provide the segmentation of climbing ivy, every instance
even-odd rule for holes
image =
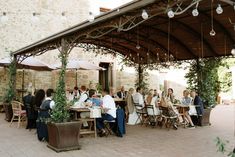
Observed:
[[[10,104],[11,102],[15,97],[15,86],[16,70],[16,60],[13,59],[10,64],[8,68],[9,73],[9,77],[8,86],[4,99],[4,101]]]
[[[220,90],[220,83],[218,75],[218,68],[223,65],[222,60],[223,59],[215,58],[211,58],[207,59],[199,60],[194,60],[192,61],[190,66],[189,71],[185,76],[188,80],[187,82],[189,86],[190,89],[195,89],[204,102],[205,107],[209,107],[216,104],[216,99],[218,94]]]

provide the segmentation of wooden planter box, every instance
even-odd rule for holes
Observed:
[[[11,121],[13,114],[12,108],[11,104],[7,103],[5,103],[4,101],[3,106],[5,113],[5,120],[9,122]]]
[[[49,123],[47,124],[48,130],[48,139],[49,139],[48,143],[48,147],[52,149],[57,152],[64,151],[79,149],[80,149],[79,143],[80,133],[80,129],[81,125],[80,122],[76,121],[77,122],[54,123]]]

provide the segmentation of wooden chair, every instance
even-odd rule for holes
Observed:
[[[148,117],[148,122],[152,127],[156,126],[156,125],[158,121],[158,119],[160,116],[161,115],[156,112],[156,108],[152,105],[147,105],[145,106],[147,110],[147,115],[148,115],[147,119]]]
[[[104,128],[107,132],[106,138],[108,135],[112,135],[115,133],[113,131],[115,126],[116,120],[115,118],[114,120],[108,121],[109,120],[104,120]]]
[[[177,115],[170,115],[169,112],[169,108],[161,106],[159,108],[161,111],[162,127],[164,124],[167,129],[168,127],[168,130],[173,126],[176,124],[173,122],[177,120]],[[173,127],[176,129],[177,129],[177,126]]]
[[[21,123],[21,121],[26,121],[26,110],[22,110],[22,108],[23,104],[20,102],[16,101],[12,101],[11,104],[12,104],[13,116],[11,120],[10,127],[12,124],[13,120],[17,120],[18,122],[18,128],[20,127]]]
[[[147,112],[145,106],[143,109],[142,105],[138,104],[139,103],[134,103],[134,104],[136,111],[138,117],[135,123],[136,125],[139,119],[141,124],[142,125],[148,120],[147,117]]]

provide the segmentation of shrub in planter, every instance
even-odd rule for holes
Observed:
[[[58,152],[63,151],[71,150],[80,148],[79,144],[80,128],[80,122],[76,121],[77,122],[69,122],[69,117],[70,117],[68,109],[67,100],[66,102],[65,83],[64,78],[66,69],[67,61],[67,57],[68,53],[64,53],[67,52],[66,50],[61,52],[59,56],[61,60],[62,64],[62,67],[60,73],[59,80],[54,98],[55,98],[55,106],[52,111],[51,118],[50,122],[47,124],[48,130],[48,147]],[[63,47],[63,45],[65,41],[63,39],[62,41],[62,49],[67,47],[64,45]]]
[[[12,60],[8,68],[9,72],[9,77],[8,88],[4,98],[4,102],[3,105],[5,112],[5,120],[9,122],[11,120],[13,113],[12,109],[11,102],[14,98],[15,96],[15,85],[16,69],[16,61],[14,60]]]

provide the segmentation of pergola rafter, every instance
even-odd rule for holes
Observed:
[[[166,62],[166,58],[174,57],[178,61],[206,57],[217,57],[227,55],[230,53],[224,53],[224,49],[230,50],[235,42],[235,36],[233,26],[229,21],[229,19],[226,20],[222,17],[235,18],[235,15],[232,6],[235,2],[228,0],[220,0],[224,9],[223,16],[215,14],[216,2],[213,3],[214,19],[214,27],[219,32],[213,37],[209,37],[209,33],[211,16],[211,2],[207,0],[180,0],[168,2],[161,0],[137,0],[132,2],[97,17],[96,17],[94,22],[86,21],[70,28],[55,34],[12,53],[14,56],[20,56],[21,60],[32,55],[40,55],[50,50],[61,48],[61,40],[64,39],[67,43],[70,51],[77,46],[81,46],[81,43],[86,43],[90,45],[95,45],[105,47],[109,50],[117,51],[124,56],[128,56],[129,59],[136,63],[147,64],[150,62]],[[171,8],[174,10],[175,16],[171,21],[171,33],[168,32],[168,24],[169,20],[166,12]],[[191,10],[198,6],[199,14],[198,18],[191,15]],[[147,11],[148,15],[148,19],[142,19],[141,14],[143,9]],[[136,49],[137,39],[137,35],[139,39],[140,50]],[[170,36],[170,47],[168,44]],[[222,42],[226,38],[226,43]],[[139,29],[138,34],[137,29]],[[223,38],[221,42],[221,37]]]

